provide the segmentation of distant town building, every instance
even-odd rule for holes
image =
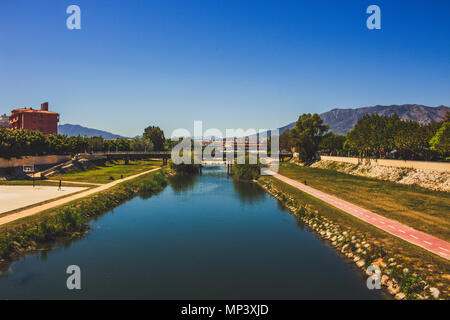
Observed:
[[[17,129],[33,130],[42,132],[45,134],[50,134],[57,133],[57,128],[59,120],[59,114],[48,110],[48,102],[46,102],[41,104],[40,110],[36,110],[31,108],[22,108],[13,110],[11,115],[9,119],[9,128],[14,130]]]
[[[5,114],[1,116],[0,117],[0,127],[9,127],[9,117]]]

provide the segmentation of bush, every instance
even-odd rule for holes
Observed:
[[[234,166],[234,171],[236,175],[236,177],[240,180],[249,181],[258,179],[260,176],[261,165],[259,164],[237,164],[235,165]]]

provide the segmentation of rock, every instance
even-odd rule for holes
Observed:
[[[436,288],[434,287],[432,287],[428,290],[430,290],[431,294],[433,297],[433,298],[438,299],[440,295],[440,291]]]
[[[360,257],[359,256],[355,256],[353,259],[354,262],[356,262],[360,260]]]
[[[395,295],[400,292],[400,287],[396,286],[395,288],[395,286],[391,284],[390,286],[389,284],[387,289],[388,291],[391,295]],[[389,283],[391,281],[388,281],[388,285]]]
[[[408,268],[404,268],[403,271],[404,274],[406,274],[410,271],[409,270]]]
[[[389,262],[393,262],[395,260],[393,258],[389,258],[388,261]]]
[[[364,244],[364,248],[366,248],[370,247],[370,244],[366,243],[368,244]]]
[[[365,265],[365,260],[361,259],[362,260],[357,261],[356,265],[360,268],[364,267]]]
[[[360,248],[361,246],[358,242],[355,246],[356,248]]]
[[[397,293],[395,296],[395,299],[398,300],[403,300],[406,296],[404,293],[400,292],[401,293]]]
[[[381,278],[381,285],[386,286],[388,279],[389,281],[389,276],[385,275],[382,275]]]

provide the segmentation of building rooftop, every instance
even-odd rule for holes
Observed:
[[[18,108],[20,109],[16,109],[12,110],[12,114],[15,113],[37,113],[52,114],[59,115],[58,113],[50,111],[44,110],[40,110],[29,108]]]

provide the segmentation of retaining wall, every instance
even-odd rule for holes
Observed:
[[[71,155],[49,155],[45,156],[26,156],[19,158],[10,158],[8,159],[4,158],[0,158],[0,168],[11,168],[20,167],[24,165],[50,165],[59,163],[67,161],[71,159]]]
[[[414,169],[423,170],[443,172],[450,172],[450,163],[446,162],[417,161],[405,160],[376,159],[364,159],[348,157],[326,156],[321,156],[321,160],[343,162],[355,164],[361,163],[381,166],[403,168],[410,168]]]

